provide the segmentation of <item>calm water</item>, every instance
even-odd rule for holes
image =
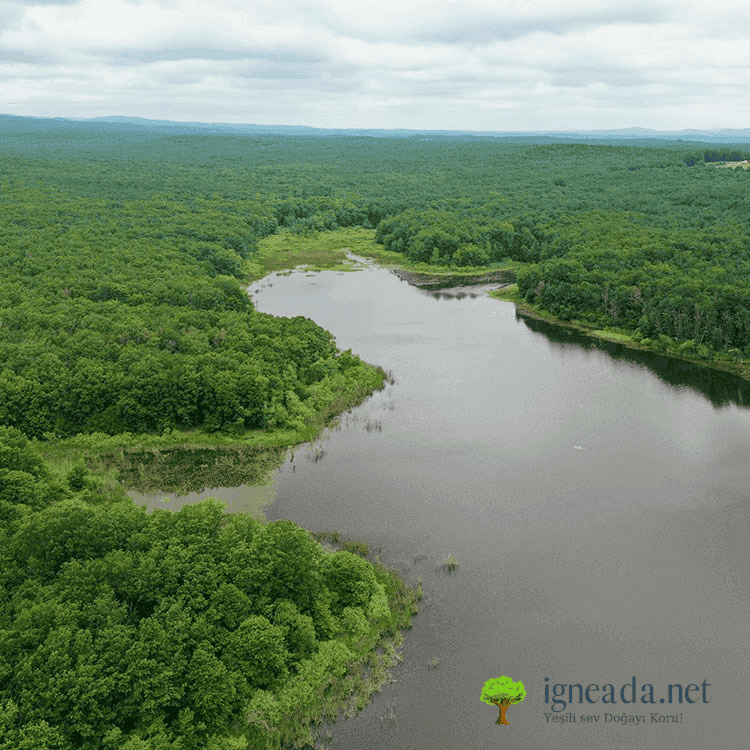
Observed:
[[[748,481],[750,477],[750,412],[727,399],[749,403],[737,380],[655,359],[628,359],[569,342],[566,333],[554,339],[516,318],[514,305],[483,296],[484,287],[436,294],[420,291],[382,269],[269,277],[250,288],[258,309],[276,315],[310,317],[335,335],[339,346],[391,371],[396,382],[372,397],[314,447],[301,449],[279,471],[265,515],[270,520],[288,518],[311,530],[337,529],[344,536],[363,539],[412,581],[423,575],[424,600],[391,683],[360,716],[334,725],[331,746],[343,750],[498,748],[530,749],[744,748],[749,730],[748,646],[750,638]],[[508,726],[495,725],[498,710],[479,701],[484,681],[504,674],[525,683],[527,699],[507,710]],[[545,676],[554,684],[614,685],[616,702],[578,703],[578,689],[562,711],[545,702]],[[670,683],[700,685],[709,684],[689,694],[695,704],[667,702]],[[451,553],[461,561],[455,574],[441,572],[437,565]],[[620,689],[635,680],[637,704],[622,703]],[[606,722],[608,716],[644,716],[641,725]],[[654,705],[639,702],[646,683],[653,685]],[[651,722],[651,714],[678,718],[678,723]],[[582,723],[583,716],[599,716],[598,722]]]

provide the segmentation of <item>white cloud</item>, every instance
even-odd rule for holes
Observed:
[[[666,129],[710,126],[745,127],[750,115],[746,94],[750,43],[750,24],[743,1],[718,0],[709,7],[693,0],[662,0],[614,5],[602,0],[557,0],[526,2],[384,0],[362,3],[340,0],[274,1],[199,0],[85,0],[79,3],[7,2],[0,7],[0,83],[8,111],[25,106],[24,114],[82,117],[119,114],[165,119],[300,124],[325,126],[489,129],[612,128],[633,125]]]

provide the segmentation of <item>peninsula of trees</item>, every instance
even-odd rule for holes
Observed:
[[[157,510],[150,515],[127,499],[91,493],[92,476],[76,468],[62,479],[40,457],[32,444],[17,429],[0,427],[0,748],[6,750],[157,750],[274,748],[307,740],[316,721],[348,699],[353,688],[368,689],[359,676],[364,666],[381,673],[388,665],[387,657],[379,661],[375,650],[392,651],[400,628],[408,627],[417,602],[414,593],[391,571],[344,549],[328,552],[308,532],[289,521],[263,523],[244,514],[224,514],[221,504],[210,499],[175,512]]]

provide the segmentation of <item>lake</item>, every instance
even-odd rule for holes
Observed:
[[[542,749],[735,748],[746,747],[750,629],[749,556],[750,417],[747,384],[735,377],[616,347],[599,348],[564,331],[518,318],[513,304],[486,297],[487,286],[426,293],[384,269],[369,267],[353,273],[327,272],[269,276],[249,288],[258,310],[276,315],[309,317],[335,335],[338,345],[391,372],[395,381],[347,415],[315,445],[296,450],[267,489],[214,490],[174,501],[177,505],[224,492],[230,512],[263,500],[267,520],[290,519],[311,531],[338,530],[342,536],[365,540],[384,562],[413,582],[422,575],[424,597],[390,683],[358,717],[331,726],[331,747],[352,750]],[[504,675],[525,683],[527,698],[507,710],[508,725],[497,726],[498,709],[479,701],[484,681]],[[439,566],[451,554],[461,562],[452,574]],[[668,685],[681,685],[682,701],[669,701]]]

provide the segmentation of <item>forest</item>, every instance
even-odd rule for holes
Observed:
[[[166,429],[200,428],[209,432],[299,426],[336,394],[360,384],[371,388],[383,380],[349,352],[338,352],[330,334],[308,320],[277,319],[255,312],[243,287],[244,263],[262,230],[248,226],[255,220],[255,204],[198,198],[190,206],[156,196],[118,206],[107,200],[73,199],[51,190],[36,192],[5,187],[0,225],[0,245],[4,274],[0,297],[0,338],[4,353],[0,368],[0,424],[17,427],[30,437],[69,436],[81,433],[161,432]]]
[[[0,684],[0,750],[234,750],[302,743],[329,701],[343,700],[345,683],[385,639],[408,625],[417,597],[395,573],[349,549],[330,550],[291,522],[262,523],[208,501],[175,513],[161,509],[149,514],[101,482],[86,465],[51,465],[40,451],[71,440],[130,444],[136,435],[274,439],[284,432],[287,445],[310,437],[326,416],[382,386],[387,373],[338,348],[332,335],[310,320],[279,318],[257,312],[245,290],[250,282],[281,266],[260,248],[273,238],[317,238],[348,228],[369,232],[389,259],[424,270],[514,268],[519,299],[562,320],[624,331],[644,345],[667,346],[704,360],[741,362],[750,356],[750,173],[723,164],[750,158],[748,147],[675,141],[577,141],[549,138],[190,135],[37,129],[17,122],[4,130],[0,166]]]
[[[292,521],[262,522],[244,514],[225,514],[219,501],[209,499],[175,513],[158,509],[149,515],[128,498],[90,497],[93,478],[80,466],[61,478],[40,457],[33,444],[17,428],[1,427],[0,432],[0,747],[4,750],[71,750],[101,748],[152,750],[275,748],[304,741],[322,709],[346,699],[364,665],[380,670],[373,649],[391,650],[399,629],[409,626],[417,598],[399,577],[379,563],[367,562],[362,545],[330,551]]]

